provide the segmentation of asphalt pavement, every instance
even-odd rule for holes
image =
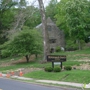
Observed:
[[[0,78],[0,89],[3,90],[66,90],[64,89],[55,87],[51,87],[45,86],[34,84],[23,82],[15,80],[8,79],[4,78]]]
[[[16,79],[25,80],[29,81],[32,80],[37,83],[42,83],[53,84],[62,85],[71,86],[79,88],[81,88],[81,90],[84,90],[84,88],[90,88],[90,83],[88,84],[79,83],[67,82],[56,81],[50,80],[38,80],[31,78],[22,77],[18,76],[11,76],[10,78]],[[2,77],[6,77],[6,74],[2,74]],[[67,90],[68,90],[68,89],[67,88]]]

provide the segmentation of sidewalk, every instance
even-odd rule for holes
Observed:
[[[51,84],[55,84],[64,85],[77,87],[82,88],[90,88],[90,83],[88,84],[75,83],[69,82],[63,82],[59,81],[47,80],[36,80],[32,78],[29,78],[17,76],[11,76],[11,78],[15,79],[26,80],[31,81],[29,80],[34,80],[35,82],[46,83]],[[6,74],[2,74],[3,77],[6,77]]]

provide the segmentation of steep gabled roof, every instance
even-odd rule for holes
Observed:
[[[50,17],[48,17],[47,20],[47,25],[55,25],[53,21],[52,21]],[[40,28],[42,26],[42,22],[41,24],[37,25],[36,28]]]
[[[47,25],[51,24],[49,25],[55,25],[53,21],[52,21],[50,17],[48,17],[47,20]]]

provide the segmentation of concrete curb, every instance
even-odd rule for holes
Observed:
[[[29,80],[27,81],[32,80],[36,81],[34,82],[39,82],[51,84],[55,84],[64,85],[77,87],[82,88],[90,88],[90,83],[88,84],[75,83],[69,82],[63,82],[59,81],[47,80],[36,80],[32,78],[29,78],[17,76],[11,76],[10,78],[24,80]],[[6,74],[2,74],[3,77],[6,77]]]
[[[56,81],[48,80],[35,80],[38,82],[50,83],[55,84],[66,85],[78,87],[82,87],[84,85],[82,84],[77,83],[65,82]]]

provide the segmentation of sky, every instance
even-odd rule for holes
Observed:
[[[30,4],[33,4],[34,6],[38,6],[38,0],[28,0],[26,1]],[[51,0],[43,0],[44,6],[47,6],[50,1]],[[59,2],[61,0],[56,0]],[[34,1],[34,5],[33,3]]]

